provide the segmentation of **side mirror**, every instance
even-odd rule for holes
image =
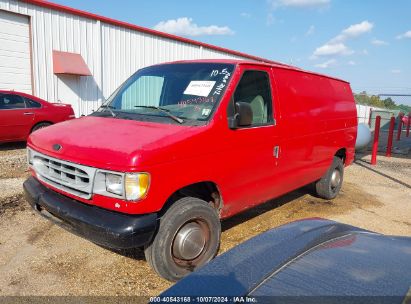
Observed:
[[[235,114],[233,117],[229,117],[228,122],[229,120],[229,128],[231,129],[235,129],[239,127],[246,127],[252,125],[253,117],[253,112],[251,107],[249,103],[241,102],[236,102],[235,105]]]

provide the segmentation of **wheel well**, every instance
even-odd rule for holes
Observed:
[[[30,131],[30,133],[32,133],[34,128],[38,125],[43,123],[47,123],[51,125],[54,124],[50,121],[41,121],[39,122],[34,125],[33,126]]]
[[[204,181],[186,186],[174,192],[168,199],[166,203],[162,208],[161,213],[164,214],[171,205],[177,200],[183,197],[188,197],[186,196],[195,197],[201,199],[207,202],[219,211],[223,205],[223,200],[217,185],[213,182],[208,181]]]
[[[344,163],[345,163],[346,157],[346,150],[345,148],[341,148],[343,149],[338,150],[335,155],[337,157],[341,158],[343,162]]]

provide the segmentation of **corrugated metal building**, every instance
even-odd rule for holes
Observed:
[[[126,79],[139,68],[157,63],[185,59],[218,58],[250,59],[261,61],[269,61],[264,59],[192,40],[160,32],[48,2],[36,0],[15,1],[11,0],[0,0],[0,89],[12,89],[29,93],[52,102],[59,101],[72,104],[77,116],[90,113]]]

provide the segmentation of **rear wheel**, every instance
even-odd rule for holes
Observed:
[[[326,199],[331,199],[335,198],[338,194],[342,186],[343,180],[344,169],[344,165],[342,159],[338,157],[334,157],[332,163],[330,167],[326,173],[316,184],[316,192],[319,197]]]
[[[38,123],[38,124],[34,126],[31,132],[32,133],[40,129],[47,127],[51,125],[51,123],[43,122],[42,123]]]
[[[177,281],[192,271],[210,261],[217,253],[219,248],[221,231],[221,225],[219,217],[216,210],[206,202],[200,199],[191,197],[186,197],[178,200],[170,207],[160,220],[159,229],[154,239],[150,245],[146,246],[145,251],[146,260],[159,275],[170,281]]]

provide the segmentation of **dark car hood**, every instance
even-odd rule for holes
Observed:
[[[204,267],[185,278],[162,294],[162,296],[184,295],[189,296],[250,296],[254,297],[269,296],[285,297],[294,296],[395,296],[404,297],[411,286],[411,239],[400,237],[388,237],[343,224],[321,219],[311,219],[292,223],[264,233],[238,246],[217,258]]]
[[[87,165],[109,169],[132,167],[141,162],[145,152],[154,150],[158,150],[199,132],[201,128],[195,127],[184,126],[110,118],[94,117],[84,117],[81,118],[57,124],[40,130],[34,133],[29,137],[28,144],[31,148],[55,157]],[[52,146],[56,144],[63,146],[59,151],[55,151]]]

